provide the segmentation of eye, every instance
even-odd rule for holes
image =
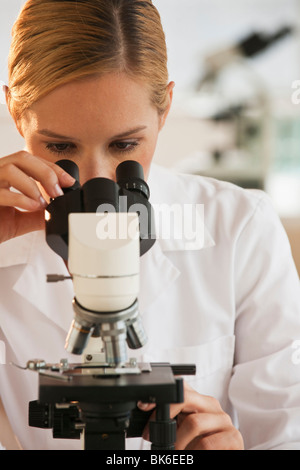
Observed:
[[[48,143],[46,146],[47,149],[51,152],[57,154],[66,154],[70,153],[74,151],[76,147],[73,143]]]
[[[139,144],[139,142],[135,140],[133,141],[121,141],[113,142],[110,146],[114,151],[123,153],[133,151]]]

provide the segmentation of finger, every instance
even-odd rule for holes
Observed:
[[[57,175],[59,183],[60,184],[62,188],[71,186],[72,185],[75,183],[75,178],[73,177],[59,166],[57,164],[45,161],[46,160],[42,160],[47,164],[54,170]]]
[[[214,434],[232,428],[232,423],[230,417],[226,413],[222,412],[223,413],[195,413],[186,415],[179,425],[177,430],[176,447],[177,450],[184,450],[188,445],[191,442],[196,438],[200,436],[205,436],[212,433]]]
[[[184,386],[184,403],[170,404],[170,419],[174,419],[178,415],[181,420],[181,413],[193,414],[196,413],[210,413],[214,414],[218,413],[222,413],[222,409],[218,401],[214,398],[209,396],[201,395],[197,392],[192,389],[189,385],[185,383]],[[155,404],[148,404],[140,402],[138,406],[145,411],[148,411],[155,408]],[[149,423],[147,423],[143,432],[143,437],[145,440],[149,440]],[[155,418],[155,410],[151,416],[151,420]]]
[[[46,202],[43,198],[36,183],[32,178],[28,176],[16,166],[11,163],[2,168],[0,172],[0,187],[5,187],[7,188],[12,187],[19,191],[25,195],[29,198],[40,203],[46,207]]]
[[[153,410],[156,406],[156,404],[154,403],[145,403],[141,401],[138,401],[137,406],[140,410],[144,411],[148,411]]]
[[[213,413],[222,412],[222,409],[218,401],[214,398],[209,396],[201,395],[185,383],[184,396],[184,402],[175,404],[170,404],[170,417],[173,418],[180,413],[210,412]],[[138,402],[138,406],[141,410],[148,411],[155,408],[156,404],[148,403]]]
[[[219,432],[213,433],[203,436],[197,437],[186,446],[185,450],[244,450],[244,444],[242,436],[236,428],[231,428]]]
[[[19,159],[16,164],[20,169],[40,183],[43,187],[49,196],[55,198],[55,197],[63,195],[62,187],[67,187],[74,183],[74,179],[71,176],[58,166],[39,158],[37,158],[27,153],[23,158]]]
[[[44,206],[44,202],[41,200],[35,200],[28,197],[22,194],[17,193],[8,189],[0,188],[0,206],[12,207],[16,207],[28,211],[34,211],[41,210]]]
[[[172,404],[170,406],[170,417],[173,418],[180,413],[219,413],[223,411],[218,400],[213,397],[202,395],[190,388],[185,387],[184,392],[184,403]]]
[[[67,187],[73,185],[75,180],[59,166],[40,158],[33,156],[26,152],[19,152],[3,159],[3,161],[0,160],[0,167],[3,167],[4,163],[8,164],[12,163],[29,176],[41,183],[50,197],[56,197],[63,194],[61,187]]]

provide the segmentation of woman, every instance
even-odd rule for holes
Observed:
[[[300,337],[299,312],[300,306],[299,283],[286,236],[265,195],[259,192],[248,192],[229,184],[199,177],[173,174],[152,165],[152,161],[157,139],[171,106],[174,83],[168,81],[166,44],[158,12],[150,0],[79,0],[75,1],[27,0],[14,27],[9,62],[9,83],[6,90],[8,108],[26,144],[26,150],[0,159],[0,271],[1,281],[0,338],[6,346],[6,362],[22,364],[36,355],[52,362],[66,356],[63,346],[73,313],[71,306],[73,293],[71,284],[50,285],[43,282],[48,272],[67,274],[67,266],[46,246],[44,232],[44,209],[49,199],[61,195],[62,190],[75,182],[54,163],[61,158],[72,159],[79,167],[81,184],[95,176],[115,178],[115,169],[121,161],[131,159],[141,163],[149,183],[152,205],[170,207],[177,203],[205,205],[205,222],[202,246],[192,246],[179,239],[161,239],[141,259],[141,289],[139,304],[149,341],[139,354],[142,360],[197,363],[197,373],[185,387],[185,403],[171,406],[171,415],[178,418],[176,449],[300,448],[299,413],[299,370],[291,360],[293,341]],[[27,404],[38,396],[36,376],[4,364],[1,368],[0,393],[10,423],[22,447],[26,449],[78,448],[77,442],[53,440],[47,431],[27,427]],[[151,407],[140,403],[142,409]]]

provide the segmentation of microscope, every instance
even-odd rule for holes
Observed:
[[[71,364],[64,358],[56,364],[48,364],[43,360],[27,361],[27,368],[39,373],[39,391],[38,400],[29,403],[29,426],[52,429],[53,438],[83,439],[83,450],[125,450],[127,437],[140,437],[150,415],[136,408],[138,401],[156,404],[155,419],[150,420],[150,442],[153,450],[174,449],[176,437],[176,420],[170,418],[170,404],[184,402],[182,375],[195,374],[195,365],[160,363],[138,363],[135,358],[128,358],[128,350],[135,350],[144,346],[147,340],[138,309],[139,277],[139,260],[155,243],[153,210],[149,201],[150,193],[140,164],[134,161],[125,161],[118,166],[116,172],[116,182],[106,178],[93,178],[80,187],[78,167],[71,161],[63,160],[56,163],[76,179],[73,187],[64,189],[64,195],[51,200],[45,212],[46,240],[51,249],[67,262],[70,276],[48,275],[47,282],[57,282],[69,279],[73,282],[74,290],[73,308],[74,316],[66,341],[65,347],[68,352],[81,357],[81,361]],[[92,342],[100,345],[91,351],[88,346]]]

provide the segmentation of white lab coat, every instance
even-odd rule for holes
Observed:
[[[153,165],[149,181],[152,204],[204,204],[204,234],[202,246],[194,246],[175,236],[172,240],[160,239],[141,259],[141,267],[139,304],[144,326],[149,338],[147,345],[138,352],[138,360],[162,361],[196,363],[197,369],[196,376],[187,378],[199,393],[216,397],[226,412],[230,414],[243,435],[246,449],[300,449],[300,366],[295,359],[295,346],[300,339],[300,302],[299,279],[293,262],[287,237],[268,197],[263,192],[244,190],[230,184],[203,177],[175,174]],[[38,357],[51,363],[67,356],[72,362],[78,362],[77,357],[68,355],[64,349],[65,338],[73,316],[72,304],[73,293],[71,280],[53,284],[45,283],[47,273],[68,274],[63,261],[46,245],[44,233],[40,231],[3,243],[0,248],[0,338],[6,345],[6,365],[0,366],[0,394],[15,433],[24,449],[80,448],[79,441],[53,441],[51,431],[27,427],[27,406],[29,401],[38,399],[37,375],[33,372],[20,370],[9,365],[10,360],[22,366],[30,359]],[[162,223],[168,223],[167,217],[161,217]]]

